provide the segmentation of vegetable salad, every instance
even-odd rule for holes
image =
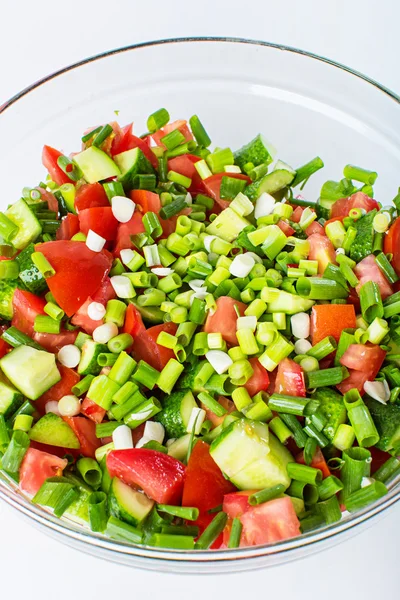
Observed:
[[[231,548],[275,543],[339,521],[344,511],[355,512],[382,498],[400,470],[400,197],[384,205],[373,198],[377,172],[346,164],[341,181],[326,181],[317,202],[306,201],[298,192],[324,163],[319,157],[296,169],[276,158],[274,149],[261,134],[239,149],[215,147],[198,117],[172,122],[166,108],[149,116],[146,135],[135,136],[131,123],[123,128],[114,122],[84,131],[81,150],[68,156],[46,145],[41,159],[49,175],[35,187],[23,189],[21,198],[0,215],[0,467],[37,504],[88,526],[91,530],[125,542],[185,550]]]

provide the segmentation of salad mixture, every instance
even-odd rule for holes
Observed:
[[[387,486],[400,472],[400,196],[386,207],[372,197],[377,173],[347,164],[343,179],[324,183],[317,203],[309,202],[293,191],[324,165],[319,156],[297,169],[275,158],[275,151],[261,134],[235,152],[228,148],[209,149],[211,141],[198,117],[171,122],[166,108],[149,116],[147,133],[139,137],[114,122],[85,131],[80,151],[69,156],[45,145],[42,158],[49,176],[35,188],[24,188],[21,198],[0,215],[0,452],[2,475],[14,479],[35,504],[50,508],[57,517],[66,516],[116,540],[175,549],[232,548],[274,543],[340,520],[344,511],[355,512],[387,494]]]

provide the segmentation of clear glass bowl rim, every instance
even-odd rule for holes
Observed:
[[[37,524],[51,529],[54,534],[68,537],[84,545],[94,546],[104,551],[132,557],[154,559],[161,561],[180,563],[227,563],[271,555],[278,556],[328,540],[336,541],[337,537],[349,532],[360,524],[370,522],[400,500],[400,486],[393,487],[386,496],[371,506],[360,511],[345,520],[306,534],[294,539],[265,546],[214,551],[183,551],[160,549],[114,541],[99,534],[94,533],[71,521],[57,518],[50,513],[33,504],[10,488],[5,477],[0,474],[0,498]],[[235,37],[198,36],[194,37],[168,38],[138,43],[106,51],[84,59],[54,72],[40,79],[16,94],[0,106],[0,115],[20,99],[26,96],[40,86],[53,79],[77,68],[104,58],[138,49],[167,44],[193,43],[223,43],[246,44],[270,48],[295,54],[322,62],[346,72],[366,82],[379,90],[400,105],[400,96],[388,88],[356,70],[325,57],[293,47],[264,41]]]

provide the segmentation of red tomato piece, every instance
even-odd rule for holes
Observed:
[[[230,493],[224,496],[222,509],[231,519],[241,517],[251,506],[248,501],[249,496],[256,492],[258,490],[247,490],[245,491],[239,491],[234,493]]]
[[[336,201],[333,205],[331,209],[331,218],[338,217],[344,217],[348,216],[350,210],[354,208],[360,208],[368,212],[374,209],[379,209],[379,205],[377,201],[369,197],[362,192],[357,192],[348,198],[343,198]]]
[[[90,318],[88,314],[88,307],[93,302],[97,302],[103,304],[105,307],[109,300],[114,299],[116,296],[115,292],[108,277],[102,282],[102,283],[99,289],[93,296],[88,298],[75,314],[71,320],[72,324],[81,328],[88,334],[92,335],[93,331],[105,321],[102,319],[96,321]]]
[[[325,235],[325,231],[323,226],[315,220],[305,231],[305,232],[308,238],[309,237],[314,234]]]
[[[204,521],[209,521],[209,515],[207,515],[207,511],[222,504],[225,494],[228,494],[235,489],[233,485],[225,479],[220,469],[211,456],[209,450],[209,445],[200,440],[195,444],[186,468],[184,483],[182,502],[182,506],[188,506],[197,507],[200,512],[199,518],[196,523],[204,528]]]
[[[226,296],[221,296],[216,301],[216,310],[214,314],[208,316],[204,326],[204,331],[207,333],[220,333],[226,342],[232,345],[238,345],[236,334],[236,324],[238,316],[235,310],[235,305],[242,317],[246,308],[245,304],[230,297]]]
[[[62,218],[60,226],[56,233],[56,240],[69,240],[75,235],[79,232],[80,228],[79,220],[78,216],[71,213],[69,213],[64,217]]]
[[[119,223],[112,213],[112,209],[109,205],[108,207],[100,207],[85,209],[79,212],[80,229],[86,236],[89,230],[93,230],[99,235],[108,241],[113,241],[116,237]]]
[[[106,410],[101,407],[96,403],[89,398],[87,396],[83,401],[81,405],[81,413],[86,416],[95,423],[101,423],[103,420],[106,413]]]
[[[58,304],[68,316],[72,316],[86,300],[90,296],[95,293],[111,268],[112,260],[111,255],[107,252],[93,252],[83,242],[65,241],[52,241],[36,245],[36,249],[44,254],[57,273],[53,276],[47,279],[49,287]]]
[[[0,339],[0,358],[2,358],[7,352],[10,347],[9,346],[4,340]]]
[[[277,224],[278,226],[283,232],[287,237],[292,236],[295,231],[287,222],[281,219],[282,220],[279,220]]]
[[[174,336],[177,330],[177,325],[171,322],[154,326],[144,331],[137,333],[134,340],[132,353],[137,361],[143,360],[158,370],[161,371],[171,358],[175,358],[175,354],[172,350],[157,344],[156,341],[160,332],[164,331]]]
[[[308,237],[310,245],[309,260],[318,260],[318,273],[321,274],[323,273],[328,264],[336,264],[336,255],[334,247],[329,238],[325,235],[322,235],[315,233]]]
[[[59,186],[65,183],[73,183],[72,181],[63,171],[57,164],[57,159],[63,154],[55,149],[49,146],[45,145],[42,152],[42,163],[49,173],[52,180]]]
[[[161,203],[159,195],[153,192],[148,191],[144,190],[131,190],[130,195],[131,199],[138,205],[141,207],[143,215],[144,214],[150,211],[155,213],[158,215],[161,208]]]
[[[204,405],[205,404],[201,403],[201,407],[206,411],[206,420],[210,420],[215,428],[222,423],[227,415],[231,413],[236,410],[234,403],[229,399],[223,396],[219,396],[218,399],[219,404],[223,406],[227,410],[226,414],[222,416],[218,416]]]
[[[362,286],[368,281],[374,281],[379,287],[382,299],[384,300],[393,293],[392,288],[385,276],[379,268],[374,255],[369,255],[358,263],[354,268],[354,271],[359,280],[359,283],[356,288],[358,295]]]
[[[20,477],[19,486],[21,490],[32,495],[36,494],[45,481],[50,477],[62,475],[62,471],[67,466],[68,461],[59,457],[33,448],[29,448],[26,453],[22,462],[19,473]]]
[[[73,331],[61,330],[59,334],[40,333],[36,332],[34,333],[33,338],[36,342],[45,348],[47,351],[55,353],[59,351],[64,345],[74,344],[79,331]]]
[[[304,210],[301,206],[295,206],[294,210],[292,214],[291,219],[294,223],[299,223]]]
[[[145,228],[142,221],[142,214],[137,210],[133,215],[131,219],[126,223],[120,223],[118,227],[114,251],[113,252],[114,256],[119,256],[121,249],[133,248],[133,244],[131,240],[131,236],[136,234],[145,232]]]
[[[254,373],[244,386],[252,397],[261,391],[265,391],[268,389],[270,380],[269,375],[267,371],[261,364],[257,358],[254,357],[249,359],[249,361],[253,369]]]
[[[338,304],[322,304],[313,306],[311,314],[311,332],[312,344],[314,345],[326,337],[331,335],[338,342],[343,329],[352,328],[356,328],[356,316],[353,304],[342,305]]]
[[[151,136],[153,139],[156,145],[166,149],[164,145],[160,139],[173,131],[177,129],[182,133],[184,137],[186,142],[193,140],[193,137],[188,126],[186,120],[176,120],[175,122],[169,123],[160,129]]]
[[[387,353],[378,346],[370,344],[351,344],[340,359],[340,363],[344,366],[348,368],[350,372],[350,376],[342,381],[337,387],[343,395],[351,389],[356,388],[363,395],[365,382],[374,380],[380,369]]]
[[[154,153],[149,146],[149,141],[135,136],[132,132],[132,124],[120,129],[120,133],[115,136],[111,149],[112,156],[114,156],[121,153],[138,147],[142,151],[145,156],[151,163],[154,168],[157,168],[158,164],[158,160]]]
[[[393,256],[391,263],[397,274],[400,276],[400,217],[397,218],[389,229],[388,233],[385,237],[384,244],[384,252],[387,253],[392,254]]]
[[[84,456],[92,458],[95,458],[95,450],[100,447],[101,443],[99,439],[96,436],[96,424],[91,420],[87,419],[84,417],[63,417],[64,421],[71,427],[78,439],[80,444],[80,453]]]
[[[287,496],[282,498],[278,498],[265,503],[258,506],[252,507],[242,515],[241,520],[243,527],[243,536],[245,541],[244,545],[249,546],[254,546],[264,544],[270,544],[295,537],[301,535],[300,524],[294,509],[290,498]]]
[[[306,397],[306,392],[303,369],[294,361],[288,358],[286,358],[278,364],[277,373],[275,383],[275,388],[274,392],[277,393],[300,397]]]
[[[77,189],[75,200],[75,208],[78,213],[85,209],[103,207],[109,207],[110,203],[103,186],[97,182],[90,184],[84,184]]]
[[[45,414],[45,406],[48,401],[58,401],[63,397],[72,393],[71,390],[80,380],[80,376],[73,370],[58,363],[57,367],[62,377],[60,381],[52,387],[35,401],[35,407],[41,414]]]
[[[44,309],[46,302],[45,300],[27,291],[16,289],[13,298],[13,317],[11,325],[15,327],[31,338],[34,334],[34,323],[36,316],[45,314]]]
[[[247,175],[239,173],[218,173],[209,177],[203,181],[207,194],[215,200],[222,210],[229,206],[231,201],[220,198],[220,190],[221,182],[223,177],[227,177],[244,180],[248,183],[251,183],[251,179]]]
[[[147,495],[158,503],[175,505],[180,504],[182,497],[185,473],[185,467],[181,462],[170,456],[154,450],[138,448],[123,450],[112,450],[107,456],[107,467],[111,477],[118,477],[126,484],[135,488],[141,488]]]
[[[192,183],[188,189],[189,192],[195,195],[201,193],[205,194],[207,191],[202,180],[195,167],[195,163],[202,159],[201,157],[189,154],[184,155],[173,158],[168,161],[168,169],[179,173],[191,179]]]
[[[324,456],[320,448],[318,446],[311,463],[310,466],[314,468],[322,471],[323,478],[329,477],[331,474],[330,470],[327,464]],[[304,455],[302,450],[296,457],[296,462],[301,464],[305,464]]]
[[[56,198],[53,193],[50,192],[41,187],[37,187],[36,189],[41,193],[41,198],[42,200],[47,202],[48,204],[48,209],[56,213],[58,218],[59,207],[58,206],[58,202]]]
[[[134,339],[144,333],[146,329],[139,311],[133,304],[129,304],[126,311],[125,316],[125,320],[123,328],[123,333],[129,333]]]

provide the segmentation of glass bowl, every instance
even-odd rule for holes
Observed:
[[[49,76],[24,90],[0,107],[0,123],[2,138],[8,141],[0,151],[0,172],[6,175],[2,180],[1,208],[19,199],[23,185],[36,184],[43,176],[41,150],[44,142],[67,153],[78,149],[79,138],[89,126],[118,119],[122,124],[135,120],[135,132],[145,132],[147,115],[164,105],[170,112],[172,120],[199,114],[215,144],[237,148],[261,132],[279,149],[279,157],[296,167],[319,155],[325,161],[325,169],[312,177],[303,194],[309,199],[316,199],[322,183],[328,179],[340,179],[344,164],[354,163],[377,171],[376,197],[387,205],[396,194],[400,169],[400,99],[396,94],[364,76],[332,61],[295,49],[253,40],[218,38],[190,38],[157,41],[114,50],[80,62]],[[0,476],[0,497],[15,508],[33,524],[64,542],[99,557],[142,568],[185,573],[212,573],[260,568],[300,558],[338,543],[375,521],[400,498],[400,482],[392,484],[388,495],[367,509],[345,517],[341,522],[291,540],[267,546],[210,552],[163,550],[114,542],[65,518],[59,520],[40,507],[32,505],[11,480]]]

